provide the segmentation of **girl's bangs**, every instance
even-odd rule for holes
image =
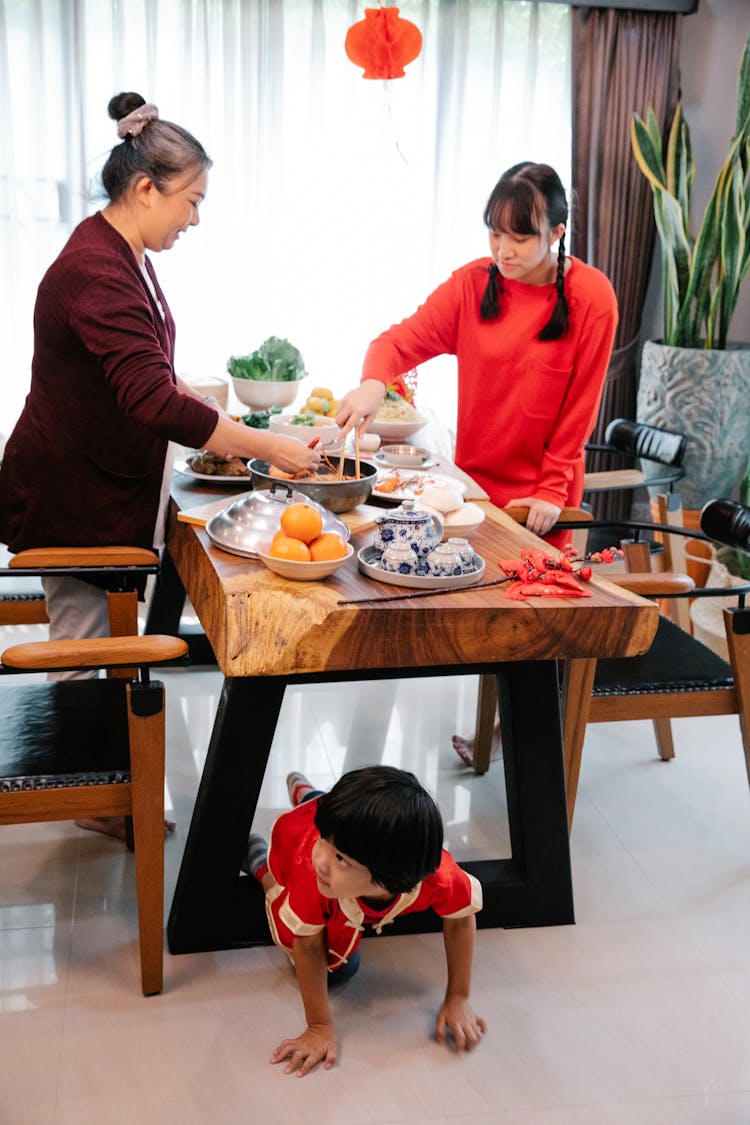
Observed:
[[[499,185],[489,202],[485,214],[485,223],[490,230],[523,235],[533,235],[538,236],[541,232],[538,220],[538,199],[530,185],[520,182],[510,182]]]

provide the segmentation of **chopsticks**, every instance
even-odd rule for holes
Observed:
[[[417,590],[413,592],[388,595],[378,595],[369,597],[339,600],[337,604],[341,606],[348,605],[357,605],[417,598],[439,596],[450,593],[456,593],[476,591],[509,582],[511,580],[507,577],[492,580],[488,582],[465,586],[439,589]]]
[[[355,427],[354,436],[355,466],[355,479],[359,481],[360,475],[360,441],[358,428]]]

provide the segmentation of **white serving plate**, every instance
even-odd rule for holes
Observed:
[[[382,420],[374,419],[368,424],[368,432],[378,435],[382,439],[392,440],[400,442],[410,437],[424,427],[427,423],[425,419],[408,421]]]
[[[245,475],[231,475],[205,474],[197,472],[188,464],[186,459],[178,459],[174,465],[174,470],[187,477],[197,480],[206,481],[217,484],[245,484],[249,490],[252,486],[251,476],[249,472]]]
[[[372,492],[373,496],[381,499],[399,502],[410,499],[418,503],[425,489],[432,486],[449,487],[464,495],[467,486],[462,482],[453,478],[437,474],[425,473],[424,468],[418,469],[397,469],[388,467],[384,469],[379,466],[379,472],[375,480]],[[388,479],[395,475],[402,481],[410,481],[416,474],[418,479],[409,484],[405,484],[391,491],[378,491],[378,481]],[[374,457],[372,463],[378,463]]]
[[[485,569],[484,560],[475,553],[476,570],[457,576],[441,576],[401,574],[383,570],[376,564],[382,554],[375,546],[368,546],[360,549],[357,555],[359,569],[368,576],[380,582],[414,589],[437,590],[457,589],[473,585],[481,579]]]

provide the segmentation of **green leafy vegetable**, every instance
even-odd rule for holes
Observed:
[[[252,428],[265,429],[269,429],[269,420],[272,415],[281,413],[282,407],[277,406],[261,411],[248,413],[242,416],[242,422],[246,425]]]
[[[256,351],[246,356],[231,356],[227,364],[227,369],[231,376],[243,379],[267,381],[294,381],[302,379],[306,374],[303,358],[299,350],[286,339],[271,337],[262,343]]]
[[[313,411],[307,411],[293,415],[289,422],[294,425],[307,426],[311,427],[315,425],[316,421],[315,415]]]

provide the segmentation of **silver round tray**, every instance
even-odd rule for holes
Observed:
[[[236,498],[223,509],[208,520],[205,530],[212,542],[223,550],[242,557],[258,558],[257,548],[260,544],[271,539],[276,530],[285,507],[293,503],[305,503],[315,508],[321,515],[324,532],[336,532],[348,543],[350,531],[346,524],[327,509],[291,487],[287,482],[275,482],[271,489],[253,491]]]
[[[476,569],[459,576],[426,576],[411,574],[400,574],[384,570],[376,564],[382,554],[375,546],[368,546],[360,549],[357,555],[359,569],[368,576],[383,583],[417,589],[437,590],[456,589],[472,585],[480,580],[485,570],[485,562],[478,554],[474,554]]]

